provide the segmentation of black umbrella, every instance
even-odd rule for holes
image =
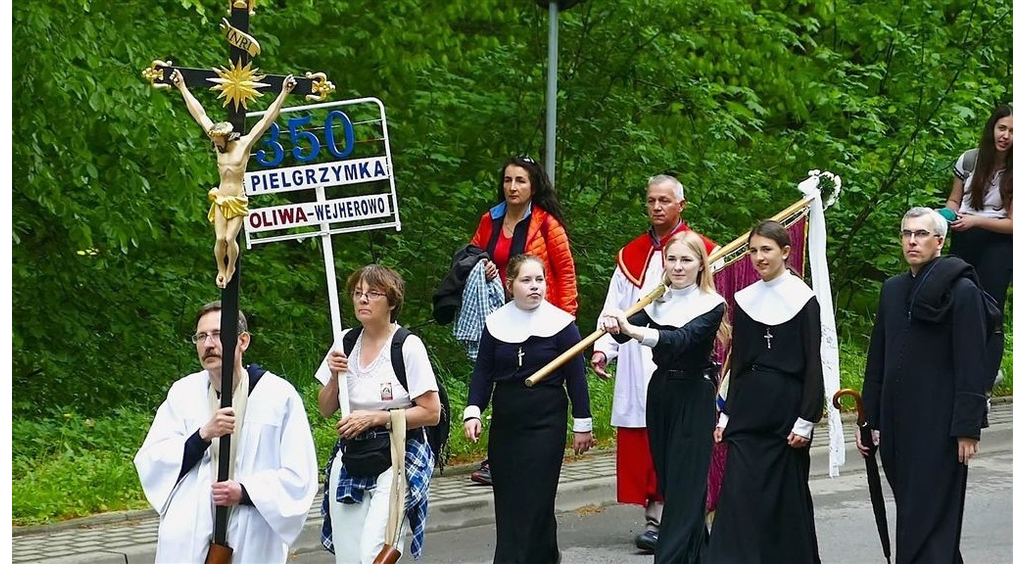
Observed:
[[[870,428],[867,427],[863,408],[862,399],[859,393],[852,389],[843,389],[836,392],[833,397],[833,405],[840,410],[842,396],[847,395],[854,397],[857,414],[857,426],[862,444],[870,448],[870,454],[864,456],[866,467],[869,492],[878,532],[886,562],[891,564],[891,550],[885,504],[878,464],[875,455],[877,448]]]

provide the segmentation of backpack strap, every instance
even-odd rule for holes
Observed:
[[[349,356],[354,348],[356,342],[362,330],[362,326],[351,328],[351,330],[343,336],[343,350],[346,356]]]
[[[408,391],[407,377],[405,369],[403,350],[404,343],[406,339],[412,333],[404,327],[399,327],[394,335],[392,339],[391,352],[391,360],[393,369],[400,384]]]
[[[969,175],[973,173],[976,168],[978,153],[978,148],[968,150],[964,153],[963,166],[964,171]]]
[[[963,153],[954,161],[953,168],[954,175],[962,181],[966,181],[969,176],[974,173],[977,164],[978,150],[976,147]]]

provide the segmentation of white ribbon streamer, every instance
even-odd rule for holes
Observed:
[[[823,202],[818,186],[822,178],[827,178],[835,184],[835,191],[829,198],[829,206],[835,201],[841,188],[841,178],[833,173],[811,170],[808,178],[799,184],[798,188],[805,197],[812,198],[809,208],[808,258],[810,263],[812,288],[818,300],[821,311],[821,356],[824,380],[825,402],[827,407],[829,434],[829,475],[836,478],[839,474],[839,468],[845,464],[845,444],[844,433],[839,411],[832,405],[832,397],[838,390],[840,384],[838,342],[833,301],[826,252],[826,233]]]

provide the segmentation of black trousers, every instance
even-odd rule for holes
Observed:
[[[983,289],[995,299],[998,304],[1000,311],[1004,311],[1007,292],[1012,279],[1012,235],[995,232],[980,228],[974,228],[964,231],[952,232],[952,242],[949,254],[958,256],[974,267]],[[1001,330],[989,341],[986,351],[986,368],[994,375],[1000,367],[1005,347],[1005,336]]]

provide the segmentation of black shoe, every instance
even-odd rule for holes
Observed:
[[[473,472],[471,475],[471,481],[485,485],[492,485],[491,472],[489,462],[485,461],[478,470]]]
[[[637,548],[647,553],[651,553],[655,552],[656,547],[658,540],[658,532],[649,530],[636,536],[635,539],[635,544]]]

